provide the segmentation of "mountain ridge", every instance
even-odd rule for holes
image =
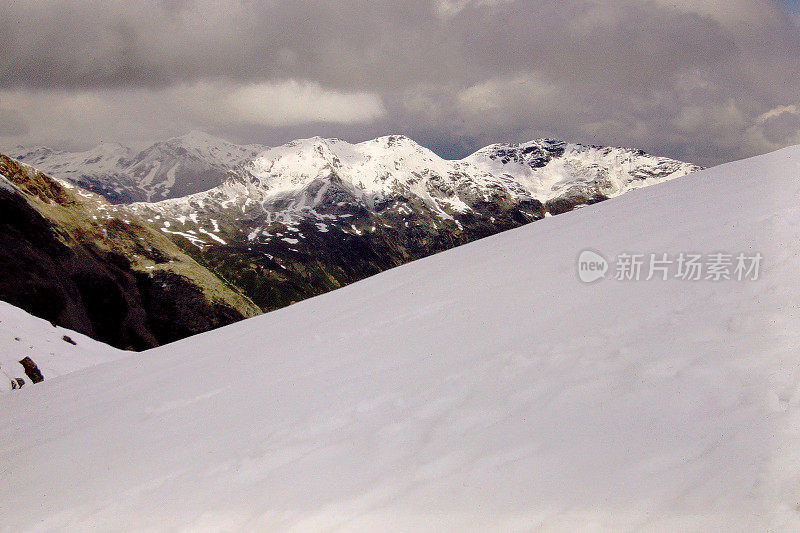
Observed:
[[[174,242],[185,253],[266,312],[349,284],[408,262],[550,216],[606,200],[635,189],[680,177],[700,169],[695,165],[647,154],[640,150],[582,145],[542,138],[524,143],[489,145],[460,160],[446,160],[406,136],[390,135],[353,144],[337,139],[314,137],[259,151],[254,157],[226,169],[221,185],[178,198],[103,207],[97,217],[137,218]],[[220,159],[222,153],[231,165],[245,150],[219,149],[218,139],[198,131],[160,143],[136,156],[138,168],[148,177],[163,166],[162,156],[171,161],[170,154],[188,152]],[[126,154],[124,146],[103,144],[88,161],[101,166]]]

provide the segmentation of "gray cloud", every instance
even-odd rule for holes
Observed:
[[[793,105],[790,111],[786,110],[778,114],[765,119],[763,123],[763,132],[767,141],[778,144],[791,142],[796,140],[800,131],[800,114]]]
[[[135,143],[197,127],[241,141],[282,142],[294,136],[333,135],[353,140],[390,132],[405,133],[449,156],[461,155],[487,142],[520,140],[545,135],[598,144],[630,145],[705,164],[713,164],[774,149],[796,140],[796,113],[768,114],[800,104],[800,32],[796,21],[774,0],[579,0],[301,1],[239,1],[161,0],[157,2],[64,2],[0,0],[0,104],[24,116],[29,132],[15,131],[13,141],[85,145],[101,139]]]
[[[28,126],[22,116],[18,111],[11,109],[7,109],[0,107],[0,137],[6,137],[26,135],[29,131]]]

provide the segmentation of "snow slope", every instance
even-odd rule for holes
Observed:
[[[109,346],[73,331],[53,325],[47,321],[33,316],[20,309],[0,300],[0,391],[10,390],[10,379],[21,378],[25,381],[24,388],[32,385],[19,361],[28,356],[36,363],[46,380],[83,368],[120,358],[130,353]]]
[[[16,530],[86,529],[352,531],[676,530],[787,531],[800,529],[800,329],[798,322],[800,255],[800,146],[757,158],[718,167],[450,250],[290,307],[100,367],[83,370],[0,398],[0,464],[6,481],[0,487],[1,527]],[[620,252],[761,252],[765,258],[760,280],[748,282],[671,281],[579,283],[575,271],[575,257],[588,246],[611,257]]]

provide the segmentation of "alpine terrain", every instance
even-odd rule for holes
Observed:
[[[41,257],[59,253],[32,241],[28,247],[16,247],[4,283],[0,283],[0,296],[29,312],[122,348],[147,348],[207,330],[265,310],[272,310],[335,289],[385,270],[499,232],[696,171],[699,167],[635,150],[585,146],[549,140],[509,145],[491,145],[460,161],[447,161],[403,136],[388,136],[353,145],[336,139],[311,138],[264,150],[254,145],[238,146],[197,131],[156,144],[136,155],[122,146],[105,144],[87,152],[70,153],[41,149],[17,152],[18,161],[7,159],[8,175],[33,176],[68,198],[69,217],[57,216],[56,227],[70,219],[72,242],[106,251],[99,255],[131,261],[137,278],[156,280],[141,295],[143,282],[128,278],[119,289],[100,288],[93,278],[74,287],[61,278],[62,260],[54,259],[59,268],[43,269]],[[186,275],[164,281],[165,271],[157,265],[180,265],[203,279],[200,293],[183,285]],[[166,197],[203,189],[188,196],[126,205],[112,204],[109,200]],[[216,302],[222,294],[225,305],[212,313],[198,303],[206,293]],[[11,220],[16,232],[29,233],[34,215]],[[53,174],[53,178],[35,170],[27,164],[40,166]],[[67,272],[86,269],[78,264],[67,267]],[[62,294],[57,298],[43,298],[54,291]],[[103,270],[121,267],[112,261]],[[169,247],[162,256],[151,252]],[[86,189],[105,195],[106,201]]]
[[[642,530],[797,531],[800,527],[800,330],[797,326],[800,306],[800,146],[630,192],[615,199],[499,234],[390,270],[331,293],[236,324],[0,395],[0,459],[5,481],[0,487],[1,526],[9,530],[418,531]],[[531,167],[526,187],[507,184],[495,168],[520,168],[520,151],[501,157],[496,148],[422,176],[390,169],[380,155],[388,139],[356,148],[313,140],[262,155],[212,193],[137,209],[177,219],[214,215],[221,239],[233,242],[239,217],[261,228],[250,241],[312,238],[309,225],[324,224],[329,233],[365,233],[390,217],[422,226],[423,215],[410,216],[405,206],[426,205],[426,223],[439,227],[506,214],[483,214],[474,181],[538,217],[565,191]],[[614,269],[592,285],[579,281],[575,261],[588,248],[612,261],[622,254],[762,254],[758,276],[688,281],[674,275],[617,282]],[[637,184],[636,176],[608,171],[609,181],[583,180],[577,189],[610,196]],[[275,178],[284,157],[307,156],[305,170]],[[582,149],[599,165],[609,151],[564,147],[563,164]],[[353,182],[354,171],[371,166],[388,170],[365,177]],[[276,233],[275,222],[297,227]],[[653,170],[670,164],[650,159]],[[470,179],[450,173],[457,165]],[[241,197],[245,189],[264,195]]]
[[[32,168],[0,154],[0,299],[60,326],[72,329],[123,349],[145,349],[217,327],[261,313],[258,307],[184,253],[160,231],[132,214],[66,182],[58,182]]]
[[[172,237],[188,254],[244,291],[261,309],[274,309],[331,290],[401,264],[493,234],[699,170],[697,166],[628,149],[585,146],[550,140],[537,140],[522,144],[493,144],[460,161],[445,160],[405,136],[389,136],[355,144],[334,139],[310,138],[260,152],[255,158],[231,170],[223,185],[181,198],[131,205],[131,210]]]

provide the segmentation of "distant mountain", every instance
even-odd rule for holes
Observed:
[[[0,154],[0,299],[44,319],[124,349],[145,349],[209,330],[260,313],[259,308],[185,254],[161,232],[126,210],[120,210],[97,196],[50,177]]]
[[[113,203],[128,203],[138,201],[152,201],[183,196],[212,188],[222,183],[230,169],[250,159],[265,148],[257,145],[240,146],[198,131],[193,132],[155,144],[138,153],[131,149],[114,143],[104,143],[87,151],[77,152],[56,151],[45,147],[36,147],[32,149],[17,147],[8,154],[13,158],[31,165],[56,178],[65,180],[102,196]]]
[[[634,189],[676,178],[698,170],[697,166],[628,149],[586,146],[551,140],[537,140],[521,144],[496,144],[482,149],[460,161],[445,160],[405,136],[388,136],[357,144],[331,139],[315,138],[300,140],[261,152],[254,159],[233,169],[223,184],[208,191],[155,203],[136,203],[129,209],[157,226],[203,264],[238,286],[262,308],[272,309],[330,290],[398,265],[514,227],[610,198]]]

